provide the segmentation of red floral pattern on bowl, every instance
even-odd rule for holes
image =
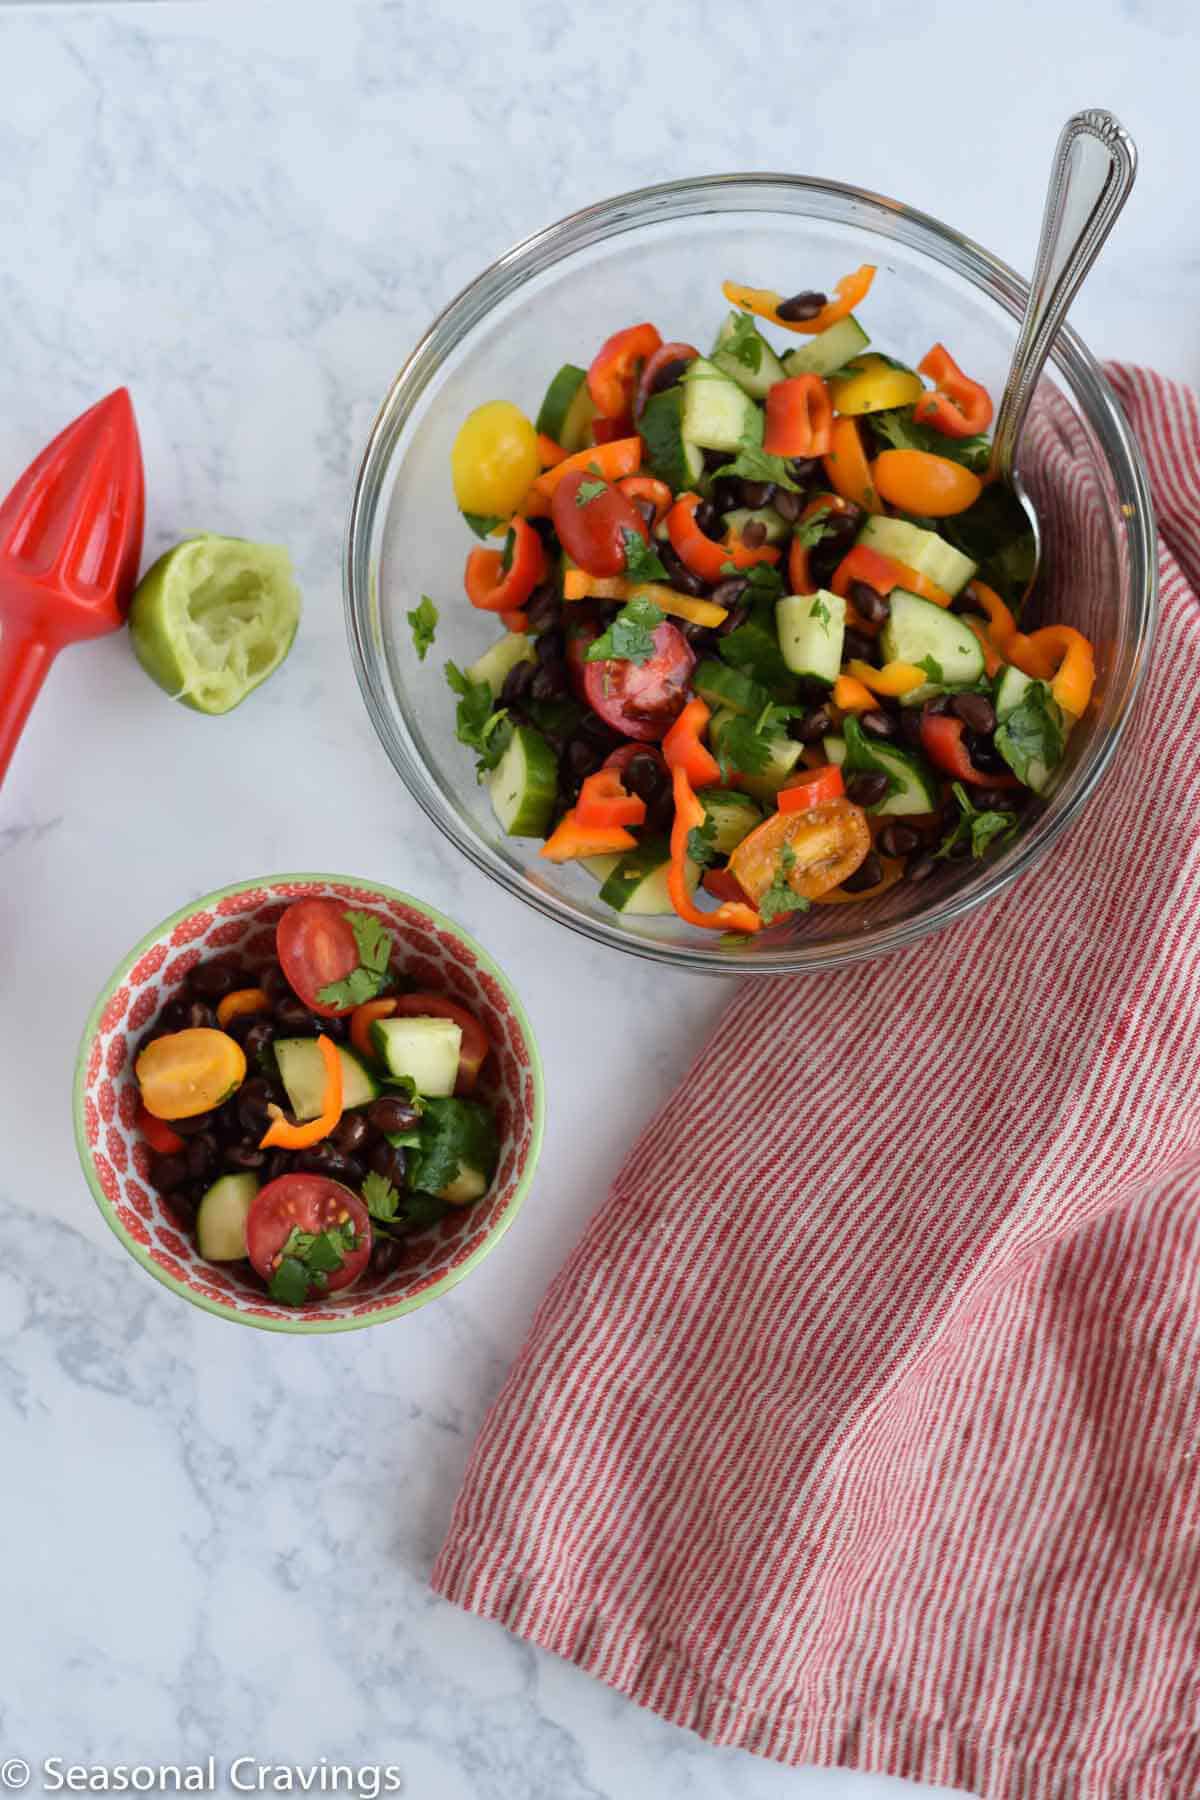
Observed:
[[[121,963],[95,1006],[80,1048],[75,1081],[76,1134],[80,1157],[94,1196],[112,1229],[143,1267],[181,1295],[216,1314],[263,1328],[303,1333],[350,1329],[382,1321],[419,1306],[455,1284],[493,1247],[519,1209],[540,1151],[544,1102],[540,1062],[532,1030],[510,985],[481,947],[444,917],[407,895],[345,876],[262,877],[199,900],[162,924]],[[496,1050],[485,1066],[478,1093],[495,1105],[501,1133],[499,1172],[488,1196],[471,1208],[457,1209],[430,1231],[408,1242],[399,1266],[383,1279],[366,1277],[339,1302],[319,1310],[280,1307],[240,1268],[206,1263],[179,1230],[158,1193],[144,1187],[149,1157],[138,1130],[134,1065],[139,1040],[188,968],[209,955],[229,954],[236,919],[238,947],[253,955],[269,947],[275,924],[290,899],[333,896],[376,914],[393,933],[404,961],[423,985],[454,991],[479,1018]]]

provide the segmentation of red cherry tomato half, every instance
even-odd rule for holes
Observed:
[[[353,1005],[331,1006],[320,1002],[317,993],[328,985],[345,979],[359,963],[358,947],[344,907],[328,899],[309,899],[292,903],[278,922],[276,938],[277,954],[287,981],[303,1004],[321,1016],[332,1017],[353,1011]]]
[[[425,993],[409,993],[396,998],[393,1017],[435,1017],[450,1020],[459,1025],[462,1031],[459,1066],[455,1092],[459,1096],[469,1094],[474,1089],[480,1069],[489,1054],[490,1044],[483,1027],[465,1008],[441,994]]]
[[[329,1273],[323,1293],[331,1293],[351,1286],[366,1266],[371,1251],[371,1225],[367,1210],[359,1196],[338,1182],[315,1174],[286,1174],[265,1185],[252,1201],[246,1221],[247,1249],[251,1263],[264,1281],[270,1282],[292,1230],[316,1234],[351,1221],[358,1242],[355,1248],[346,1252],[342,1268]]]
[[[626,533],[634,533],[643,543],[649,539],[645,520],[630,498],[585,469],[564,476],[554,491],[551,510],[554,526],[564,550],[578,565],[594,576],[609,577],[622,575],[626,567]]]
[[[584,681],[586,700],[603,720],[628,737],[649,742],[662,740],[686,702],[688,687],[696,659],[686,639],[675,626],[665,621],[654,632],[655,654],[642,666],[630,661],[608,660],[586,663]]]

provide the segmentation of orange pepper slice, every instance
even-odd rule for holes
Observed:
[[[856,419],[851,416],[836,419],[833,425],[829,451],[823,458],[823,467],[831,488],[844,499],[860,506],[869,513],[877,514],[884,510],[872,477],[870,464],[863,446],[861,433]]]
[[[642,441],[640,436],[632,435],[592,446],[568,456],[553,467],[545,470],[532,485],[538,498],[549,502],[559,482],[571,471],[590,471],[594,467],[602,478],[613,483],[638,472],[642,458]]]
[[[869,291],[876,273],[876,265],[864,264],[835,283],[834,296],[818,313],[806,320],[790,320],[779,317],[778,308],[785,298],[775,290],[756,289],[725,280],[722,285],[723,293],[731,305],[765,319],[781,328],[807,335],[818,334],[848,315]]]
[[[269,1010],[269,1001],[263,990],[255,987],[232,990],[219,1001],[216,1011],[217,1021],[221,1028],[225,1029],[233,1019]]]
[[[325,1139],[336,1127],[343,1113],[343,1083],[342,1066],[337,1047],[329,1037],[321,1035],[316,1039],[325,1069],[325,1084],[322,1095],[322,1110],[316,1119],[302,1124],[293,1123],[287,1119],[279,1108],[273,1108],[272,1122],[259,1144],[261,1148],[305,1149]]]

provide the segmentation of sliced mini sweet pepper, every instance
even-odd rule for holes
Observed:
[[[1060,707],[1077,719],[1085,712],[1091,700],[1095,681],[1095,659],[1090,641],[1076,629],[1065,625],[1050,625],[1029,634],[1025,642],[1040,666],[1050,668],[1051,694]],[[1010,658],[1020,666],[1017,655]]]
[[[395,996],[377,998],[363,1003],[354,1009],[350,1022],[350,1035],[352,1046],[369,1066],[378,1059],[372,1036],[372,1027],[377,1021],[391,1016],[396,1011],[397,1001]]]
[[[634,395],[641,369],[662,345],[661,335],[653,325],[647,322],[626,328],[612,335],[600,348],[588,369],[587,386],[599,415],[606,418],[632,417]]]
[[[874,709],[876,703],[874,693],[859,680],[842,672],[835,680],[831,696],[833,704],[843,712],[860,712]]]
[[[714,628],[723,623],[728,616],[728,610],[712,601],[686,596],[663,584],[635,582],[623,577],[596,577],[581,569],[572,568],[565,571],[563,578],[563,597],[566,602],[594,598],[626,602],[636,596],[650,601],[666,613],[703,627]]]
[[[787,782],[777,793],[777,807],[780,812],[805,811],[825,804],[844,794],[844,781],[840,767],[830,764],[811,770],[803,776]]]
[[[632,416],[628,412],[613,418],[598,416],[593,418],[591,428],[594,444],[598,446],[607,445],[626,438],[633,433],[634,427]]]
[[[856,419],[850,417],[836,419],[832,426],[829,448],[823,459],[825,475],[834,491],[844,499],[860,506],[869,513],[877,514],[884,510],[872,477],[870,466]]]
[[[778,310],[785,297],[776,291],[751,288],[729,281],[722,282],[723,293],[731,305],[765,319],[781,328],[808,335],[820,333],[849,314],[864,299],[872,284],[876,271],[875,265],[862,265],[859,269],[843,277],[835,284],[834,295],[813,317],[802,320],[780,318]]]
[[[619,853],[636,847],[636,839],[622,826],[585,827],[578,820],[574,809],[570,809],[562,818],[551,837],[542,846],[538,854],[544,859],[557,863],[588,857]]]
[[[662,522],[673,504],[673,494],[668,484],[652,476],[641,474],[624,478],[616,484],[619,491],[635,503],[643,500],[654,507],[654,516],[650,524],[652,529]]]
[[[637,473],[642,461],[642,439],[632,434],[606,443],[598,443],[566,457],[552,468],[544,470],[534,483],[532,490],[548,511],[555,487],[569,473],[576,470],[593,472],[603,479],[614,483],[627,476]],[[523,503],[522,512],[528,511],[530,516],[537,516]]]
[[[1020,785],[1014,776],[981,771],[973,764],[965,739],[966,728],[962,720],[947,714],[932,715],[927,712],[922,716],[920,728],[921,747],[936,768],[955,779],[976,785],[1000,788],[1016,787]]]
[[[702,740],[712,714],[704,700],[696,696],[686,705],[662,741],[662,754],[671,770],[678,767],[684,770],[693,789],[716,785],[721,780],[720,765]]]
[[[223,1029],[227,1029],[233,1019],[269,1010],[270,1004],[264,991],[256,986],[234,990],[222,997],[216,1008],[217,1023]]]
[[[645,800],[626,791],[620,771],[616,768],[604,767],[583,780],[575,810],[576,823],[583,829],[635,826],[644,824],[647,810]]]
[[[672,364],[688,363],[698,358],[700,352],[693,346],[685,342],[671,341],[660,345],[647,360],[641,371],[633,405],[633,413],[635,420],[639,419],[649,399],[655,390],[656,381],[662,371]]]
[[[985,675],[991,680],[1005,665],[1005,660],[996,650],[984,621],[970,614],[963,614],[962,621],[978,640],[985,658]]]
[[[937,342],[920,362],[919,371],[934,383],[933,389],[918,400],[914,409],[914,419],[954,438],[962,438],[986,432],[993,418],[993,404],[985,387],[964,374],[944,346]]]
[[[987,618],[989,638],[1001,655],[1006,655],[1006,644],[1017,635],[1017,624],[1013,613],[999,594],[982,582],[973,579],[966,589],[965,596],[971,603],[977,605]]]
[[[701,878],[701,884],[710,895],[722,902],[732,902],[750,905],[749,900],[740,884],[727,868],[710,867],[705,870]]]
[[[170,1154],[183,1150],[185,1140],[172,1129],[167,1122],[156,1117],[141,1104],[137,1122],[139,1131],[153,1150],[161,1154]]]
[[[512,552],[510,565],[505,569],[503,552],[482,547],[477,548],[468,555],[465,573],[465,585],[468,598],[473,606],[482,610],[501,613],[520,609],[544,576],[547,560],[541,538],[526,519],[516,515],[511,522]]]
[[[848,501],[836,493],[819,493],[807,504],[802,512],[788,551],[788,576],[790,593],[803,595],[817,591],[818,584],[812,577],[809,558],[810,548],[804,541],[804,526],[815,517],[847,511]]]
[[[831,381],[833,403],[841,416],[857,416],[910,405],[925,392],[921,380],[914,372],[876,353],[867,353],[854,359],[848,366],[848,372]]]
[[[766,453],[787,458],[824,456],[831,448],[833,421],[833,407],[826,381],[814,374],[802,374],[773,384],[766,394],[763,448]]]
[[[885,597],[897,586],[948,609],[953,597],[915,569],[862,544],[852,547],[835,571],[830,583],[831,591],[844,597],[853,583],[861,581]]]
[[[260,1148],[304,1149],[314,1145],[330,1135],[337,1125],[343,1113],[343,1079],[341,1058],[334,1040],[322,1034],[316,1040],[324,1065],[324,1081],[320,1115],[311,1121],[297,1125],[287,1119],[280,1108],[271,1106],[272,1122],[260,1142]]]
[[[672,547],[686,567],[703,581],[717,584],[730,572],[729,565],[739,571],[761,564],[773,564],[779,561],[781,553],[777,547],[767,544],[748,546],[730,532],[721,543],[704,533],[696,521],[696,513],[703,501],[696,493],[683,493],[676,501],[666,519],[667,532]]]
[[[668,873],[668,893],[676,914],[685,922],[707,929],[751,933],[760,930],[761,920],[756,909],[743,902],[726,900],[714,912],[706,913],[697,908],[689,892],[687,872],[689,832],[694,828],[703,825],[706,816],[704,807],[692,789],[685,768],[677,765],[673,772],[675,814],[670,841],[670,861]]]
[[[898,698],[925,684],[929,679],[928,673],[920,667],[901,661],[892,661],[877,669],[863,660],[853,659],[846,664],[846,673],[876,695]]]

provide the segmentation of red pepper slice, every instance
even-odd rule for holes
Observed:
[[[683,342],[675,341],[660,345],[646,361],[638,381],[633,410],[634,418],[638,420],[654,390],[654,384],[660,372],[670,364],[695,360],[700,354],[696,347]]]
[[[834,765],[827,765],[811,771],[780,789],[777,796],[777,807],[780,812],[806,811],[825,804],[844,795],[844,783],[841,769]]]
[[[750,901],[740,884],[727,868],[710,868],[704,871],[700,882],[706,891],[721,902],[733,902],[750,906]]]
[[[165,1155],[180,1151],[184,1148],[184,1139],[177,1134],[166,1121],[158,1118],[147,1110],[144,1105],[140,1107],[137,1122],[139,1131],[155,1152]]]
[[[662,741],[662,753],[670,769],[683,768],[693,789],[715,785],[721,781],[720,765],[701,739],[712,714],[703,699],[696,697],[687,704]]]
[[[599,415],[606,420],[632,414],[634,394],[641,368],[662,344],[661,335],[653,325],[647,322],[618,331],[605,342],[592,361],[587,374],[588,388]]]
[[[686,869],[689,831],[704,822],[706,812],[692,789],[685,769],[677,766],[673,772],[675,815],[670,841],[670,863],[668,875],[668,892],[676,914],[686,922],[705,928],[753,933],[761,928],[761,920],[756,909],[743,902],[724,902],[715,912],[705,913],[696,907],[688,891]]]
[[[920,731],[922,748],[935,767],[955,779],[980,786],[1010,788],[1020,786],[1014,776],[981,771],[974,766],[964,740],[965,722],[950,715],[936,715],[927,713],[922,716]]]
[[[774,564],[779,560],[780,550],[768,544],[748,547],[730,533],[720,544],[701,530],[694,516],[702,502],[696,493],[684,493],[677,499],[666,519],[668,536],[673,549],[688,569],[708,583],[718,583],[727,575],[729,563],[740,570],[764,563]]]
[[[767,453],[788,458],[825,456],[832,448],[833,404],[825,380],[814,374],[803,374],[774,384],[768,391],[766,398],[766,417],[763,446]]]
[[[513,545],[511,564],[505,572],[501,551],[479,547],[471,552],[466,562],[465,581],[466,593],[472,605],[482,610],[501,613],[519,610],[544,576],[546,564],[542,541],[536,530],[523,518],[516,516],[511,522]]]
[[[645,821],[647,808],[644,799],[626,792],[619,769],[603,767],[583,781],[575,810],[576,823],[583,829],[632,826],[641,826]]]
[[[609,444],[629,437],[634,431],[632,417],[627,413],[611,418],[597,416],[593,420],[591,426],[594,444],[598,446]]]
[[[933,391],[923,396],[915,405],[914,418],[950,437],[961,438],[979,434],[987,430],[993,418],[993,404],[985,387],[964,374],[942,343],[936,343],[919,364],[919,371],[934,383]]]
[[[654,516],[650,524],[652,529],[658,526],[666,516],[673,503],[672,489],[664,482],[651,476],[640,474],[624,478],[616,484],[620,492],[635,503],[642,499],[654,506]]]

